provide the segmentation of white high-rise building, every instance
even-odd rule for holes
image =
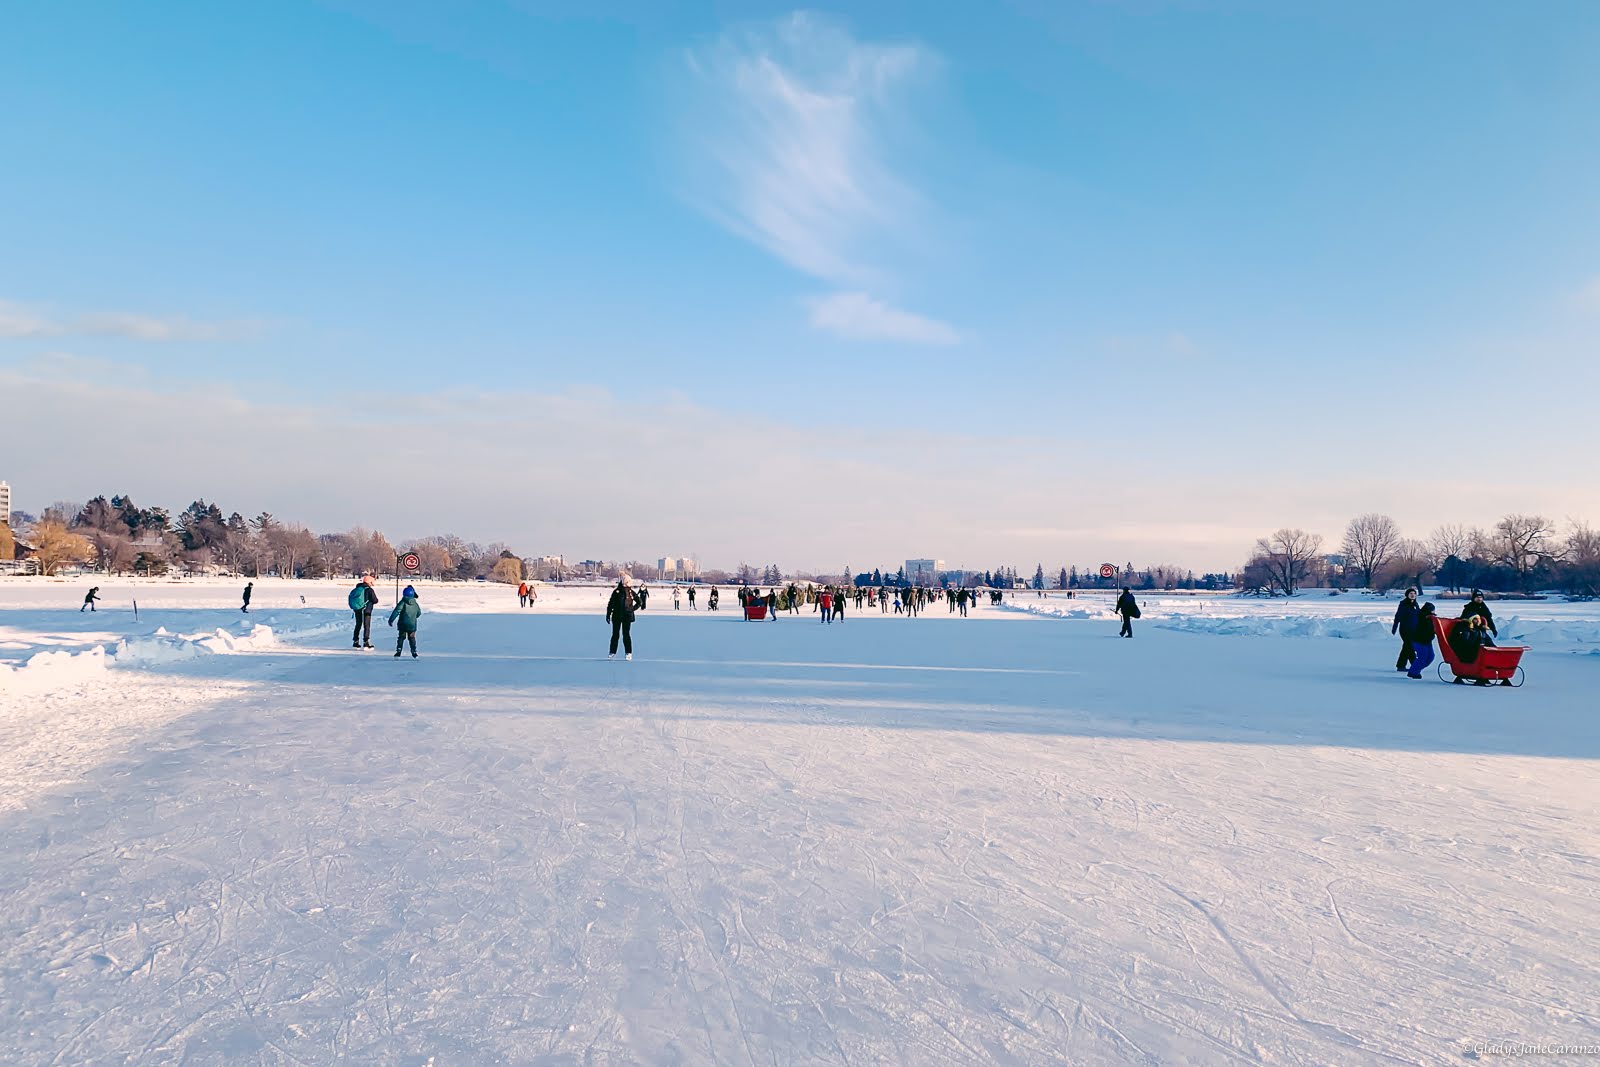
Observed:
[[[8,483],[0,480],[0,522],[10,525],[11,505],[11,491]]]
[[[937,584],[937,573],[945,569],[945,561],[933,559],[908,559],[903,562],[906,581],[913,586],[931,586]]]
[[[662,580],[690,580],[698,577],[699,573],[698,561],[688,557],[663,557],[658,560],[658,567]]]

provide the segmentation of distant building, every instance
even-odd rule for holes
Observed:
[[[10,525],[11,507],[11,491],[8,483],[0,480],[0,522]]]
[[[937,584],[937,574],[945,568],[944,561],[935,559],[908,559],[903,563],[906,582],[914,586],[932,586]]]
[[[676,581],[696,579],[700,573],[698,561],[688,557],[663,557],[658,560],[658,570],[662,580],[672,580]]]

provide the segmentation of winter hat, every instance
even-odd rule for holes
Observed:
[[[620,583],[624,586],[631,586],[632,582],[631,576],[627,574],[620,575]]]
[[[416,597],[416,592],[413,586],[407,585],[403,591],[403,597]]]

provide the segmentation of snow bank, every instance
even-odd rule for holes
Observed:
[[[1382,604],[1367,613],[1331,612],[1312,602],[1301,612],[1262,612],[1257,604],[1181,601],[1154,599],[1141,604],[1143,623],[1151,627],[1222,636],[1324,638],[1358,640],[1367,639],[1393,639],[1390,630],[1392,607]],[[1591,618],[1533,619],[1511,616],[1497,620],[1500,643],[1543,647],[1600,646],[1600,622]],[[1007,610],[1056,619],[1113,621],[1117,618],[1109,603],[1046,601],[1004,605]]]
[[[51,651],[36,653],[18,668],[0,664],[0,691],[10,695],[35,695],[102,677],[109,668],[150,667],[187,661],[211,655],[225,655],[267,651],[281,645],[280,633],[270,625],[241,622],[239,634],[222,628],[186,635],[172,634],[162,627],[146,635],[121,638],[112,650],[100,645],[80,652]],[[342,622],[329,622],[284,631],[296,637],[310,637],[344,628]]]

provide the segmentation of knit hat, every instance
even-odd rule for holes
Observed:
[[[620,583],[624,586],[631,586],[632,582],[631,575],[625,573],[620,576]]]
[[[416,592],[413,586],[408,585],[404,588],[402,596],[405,597],[416,597]]]

